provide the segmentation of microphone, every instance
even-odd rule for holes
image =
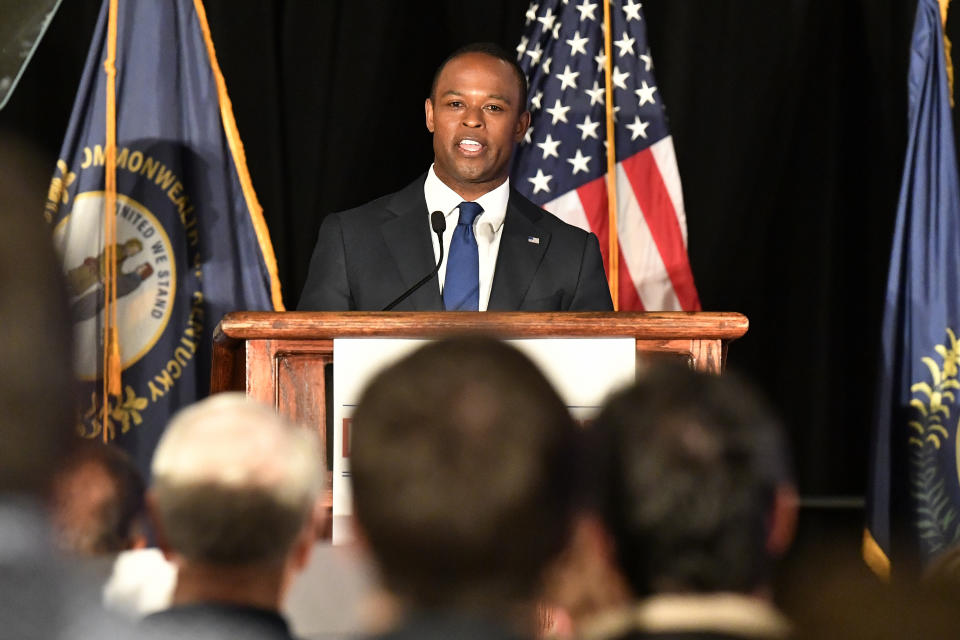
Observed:
[[[404,300],[421,287],[436,274],[437,274],[443,261],[444,255],[443,234],[446,229],[446,223],[444,215],[441,211],[435,211],[431,213],[431,228],[437,234],[439,247],[439,261],[432,271],[422,279],[396,299],[386,306],[382,311],[389,311]]]

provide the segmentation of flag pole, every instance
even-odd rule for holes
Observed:
[[[118,0],[110,0],[108,20],[107,51],[104,67],[107,80],[106,102],[105,153],[104,243],[103,263],[104,289],[104,346],[103,359],[102,418],[103,442],[109,442],[109,398],[111,394],[119,396],[121,388],[121,369],[117,324],[117,280],[116,203],[117,199],[116,184],[116,56]]]
[[[943,35],[946,66],[946,71],[948,83],[949,102],[952,109],[955,106],[953,93],[954,85],[954,72],[952,60],[952,44],[946,33],[946,26],[948,15],[950,0],[939,0]]]
[[[617,204],[616,163],[614,119],[614,96],[612,82],[612,21],[610,11],[610,2],[604,1],[604,11],[605,39],[604,43],[605,59],[605,95],[607,158],[608,225],[609,246],[608,261],[609,270],[608,279],[614,310],[619,310],[619,250],[617,216],[618,208]]]

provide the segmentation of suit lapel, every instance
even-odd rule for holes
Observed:
[[[524,208],[519,205],[519,199],[511,189],[497,259],[488,307],[490,311],[503,310],[516,310],[520,308],[550,242],[550,234],[538,226],[535,222],[544,214],[537,208]]]
[[[423,192],[423,179],[419,179],[395,195],[387,205],[387,209],[394,217],[382,224],[379,230],[404,285],[393,297],[398,296],[415,284],[436,266],[428,221],[428,214]],[[428,282],[400,304],[397,310],[443,310],[438,283],[435,277],[432,282]]]

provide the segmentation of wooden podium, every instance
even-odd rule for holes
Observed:
[[[279,412],[302,424],[316,427],[325,454],[328,450],[327,399],[327,366],[333,364],[333,339],[350,337],[431,338],[480,333],[501,338],[628,337],[636,341],[638,365],[658,354],[683,358],[693,368],[717,374],[723,369],[728,343],[742,336],[748,328],[748,319],[740,313],[692,312],[573,312],[551,313],[511,312],[238,312],[226,314],[215,330],[210,393],[235,390],[275,407]],[[329,510],[333,502],[329,481],[325,504]],[[329,540],[330,528],[320,536]]]
[[[551,313],[508,312],[236,312],[225,315],[215,331],[210,393],[231,390],[243,391],[249,396],[274,406],[279,412],[302,424],[315,425],[326,449],[326,365],[333,363],[333,339],[351,337],[429,338],[479,333],[503,338],[634,337],[640,363],[653,354],[672,354],[686,359],[691,367],[718,374],[724,366],[727,344],[745,334],[749,322],[743,314],[724,312],[573,312]]]

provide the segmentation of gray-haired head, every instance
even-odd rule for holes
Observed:
[[[151,495],[169,548],[191,561],[224,565],[246,565],[281,561],[312,514],[324,483],[323,465],[317,438],[311,430],[293,425],[269,407],[251,400],[238,393],[225,393],[215,395],[181,411],[173,418],[156,449],[152,466],[153,481]]]

